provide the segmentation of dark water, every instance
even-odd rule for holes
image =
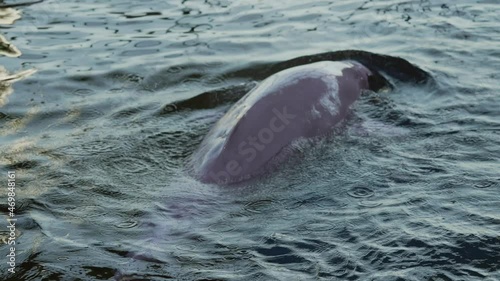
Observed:
[[[0,170],[6,184],[8,171],[17,171],[16,275],[7,272],[8,245],[1,245],[0,280],[295,280],[500,280],[500,85],[500,4],[497,0],[459,1],[230,1],[138,1],[47,1],[29,6],[0,10],[0,29],[6,41],[0,63],[10,73],[35,68],[39,71],[11,86],[3,83],[0,89]],[[398,85],[391,93],[371,93],[358,101],[344,131],[316,142],[297,146],[294,157],[273,174],[237,187],[221,187],[202,184],[186,175],[182,167],[212,125],[231,105],[161,114],[164,105],[208,91],[260,80],[256,67],[307,55],[346,49],[357,49],[405,58],[433,75],[436,85]],[[0,206],[6,219],[7,189],[3,183]],[[9,234],[5,226],[0,231],[4,244]]]

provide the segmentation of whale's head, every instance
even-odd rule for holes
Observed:
[[[346,109],[358,99],[360,95],[361,91],[365,90],[370,89],[370,82],[369,84],[370,77],[374,73],[371,71],[361,63],[354,61],[347,61],[343,63],[346,65],[342,70],[342,74],[336,77],[338,81],[339,87],[339,96],[341,103]]]

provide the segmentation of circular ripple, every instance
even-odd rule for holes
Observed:
[[[358,202],[359,205],[364,207],[371,208],[377,207],[383,204],[379,202],[370,201],[366,200],[361,200],[363,201]]]
[[[486,180],[488,181],[483,181],[478,183],[473,186],[476,188],[477,188],[481,189],[490,187],[494,185],[495,183],[492,181],[490,181]]]
[[[174,67],[170,67],[167,71],[170,73],[178,73],[182,71],[183,69],[182,67],[178,66],[172,66]]]
[[[125,221],[124,221],[114,225],[117,228],[125,229],[132,228],[138,225],[138,222],[134,220],[127,220]]]
[[[232,225],[231,225],[227,223],[215,223],[217,224],[213,224],[208,227],[209,231],[222,233],[225,232],[229,232],[235,229],[234,228]]]
[[[386,177],[392,174],[391,171],[387,170],[381,170],[377,171],[372,171],[372,174],[379,176]]]
[[[120,158],[110,159],[110,160],[112,167],[122,172],[128,173],[132,173],[136,174],[140,173],[144,173],[148,171],[151,165],[145,160],[140,158],[128,157],[118,157]]]
[[[192,244],[184,244],[182,245],[177,245],[176,248],[177,249],[181,251],[194,252],[196,250],[197,246]]]
[[[213,29],[213,26],[209,24],[199,24],[192,28],[193,31],[196,32],[200,32],[207,31]]]
[[[82,96],[87,96],[91,95],[95,93],[96,92],[90,89],[78,89],[72,92],[73,95]]]
[[[244,207],[245,210],[254,213],[262,213],[267,210],[269,210],[272,206],[274,202],[275,201],[269,200],[259,200],[246,204]]]
[[[214,77],[209,77],[203,81],[205,85],[209,86],[214,85],[220,85],[224,83],[226,81],[224,77],[220,76],[212,76]]]
[[[351,197],[358,198],[366,198],[370,197],[374,195],[374,191],[367,187],[356,187],[347,192]]]

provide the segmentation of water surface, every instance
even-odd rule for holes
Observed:
[[[12,280],[333,280],[500,280],[500,161],[500,87],[498,82],[500,63],[500,5],[494,1],[359,1],[211,1],[48,1],[29,6],[0,9],[0,27],[5,40],[17,48],[0,57],[0,64],[10,73],[35,68],[38,72],[8,87],[0,87],[0,173],[6,175],[9,170],[17,171],[17,275],[9,275],[2,259],[0,278]],[[366,95],[356,103],[345,130],[314,143],[297,146],[295,155],[276,172],[256,181],[230,188],[201,184],[184,173],[183,165],[213,124],[223,115],[230,105],[160,114],[165,105],[211,90],[259,80],[258,67],[306,55],[346,49],[357,49],[404,58],[429,72],[437,82],[435,86],[400,84],[391,92]],[[403,133],[391,134],[376,125],[387,124]],[[7,209],[6,190],[1,188],[2,210]],[[0,246],[1,256],[7,255],[7,245]],[[8,235],[4,227],[0,235]]]

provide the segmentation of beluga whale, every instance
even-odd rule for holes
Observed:
[[[360,51],[343,51],[299,58],[278,64],[262,73],[274,72],[241,97],[210,130],[197,149],[188,160],[188,172],[202,182],[222,185],[240,182],[262,174],[275,157],[286,147],[300,139],[308,139],[328,134],[346,118],[353,103],[359,98],[363,91],[378,91],[383,88],[391,89],[392,85],[380,72],[385,71],[397,79],[405,81],[422,82],[429,77],[426,73],[402,59],[368,53]],[[207,99],[208,94],[172,105],[176,109],[188,106]]]

